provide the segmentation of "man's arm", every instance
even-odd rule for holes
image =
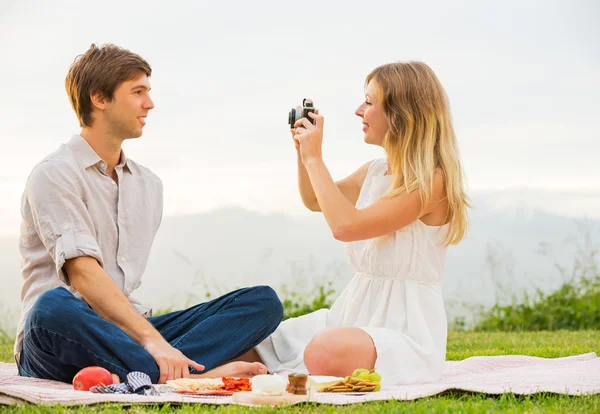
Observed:
[[[159,383],[163,383],[169,379],[175,379],[189,376],[189,365],[200,371],[204,370],[203,366],[187,358],[178,350],[172,347],[148,321],[136,311],[129,301],[109,276],[93,257],[83,256],[66,261],[64,267],[73,288],[80,292],[84,299],[102,318],[115,324],[133,339],[145,348],[155,359],[160,369]]]

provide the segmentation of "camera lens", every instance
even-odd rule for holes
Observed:
[[[301,111],[295,108],[292,108],[289,113],[288,118],[288,124],[289,124],[292,129],[296,121],[302,117],[301,115]]]

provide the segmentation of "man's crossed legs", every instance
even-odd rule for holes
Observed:
[[[157,363],[145,349],[114,324],[101,318],[91,307],[64,288],[55,288],[40,295],[28,315],[25,325],[23,347],[20,358],[19,375],[70,382],[80,369],[89,366],[100,366],[117,375],[125,382],[128,372],[137,371],[148,373],[154,384],[158,382],[160,373]],[[283,307],[274,290],[266,285],[237,290],[208,302],[187,309],[147,319],[173,347],[179,350],[187,357],[205,366],[204,374],[213,377],[226,375],[257,374],[261,372],[262,364],[239,361],[229,362],[250,350],[271,334],[282,320]],[[199,374],[191,368],[190,374]]]

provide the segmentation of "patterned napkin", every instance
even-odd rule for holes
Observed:
[[[102,384],[90,388],[90,391],[94,393],[111,394],[128,394],[151,395],[159,395],[159,392],[153,388],[149,375],[141,372],[134,371],[127,375],[127,381],[119,384],[112,384],[107,386]]]

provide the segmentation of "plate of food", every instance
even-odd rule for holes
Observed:
[[[362,395],[367,392],[377,392],[381,390],[381,376],[373,369],[357,369],[351,375],[341,379],[330,381],[315,383],[316,388],[318,392],[322,392],[341,393],[349,395]]]
[[[165,383],[176,393],[192,396],[206,396],[210,397],[219,396],[231,396],[236,392],[247,391],[251,391],[251,383],[248,378],[244,378],[222,377],[223,378],[182,378],[175,380],[169,380]]]

